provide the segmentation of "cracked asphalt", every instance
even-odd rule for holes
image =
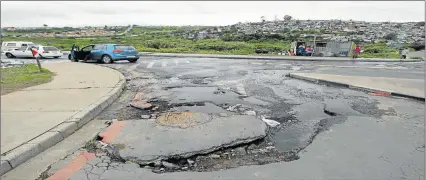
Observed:
[[[424,102],[401,98],[372,96],[365,93],[348,89],[315,84],[289,78],[284,75],[290,72],[309,72],[336,73],[344,75],[359,75],[424,79],[424,63],[366,63],[344,62],[338,63],[283,61],[239,60],[206,58],[166,58],[142,57],[137,63],[117,62],[113,64],[104,65],[121,71],[129,81],[125,90],[119,99],[98,116],[95,120],[109,120],[116,119],[131,123],[130,129],[123,129],[117,141],[134,147],[125,150],[132,158],[124,158],[126,162],[110,159],[111,155],[101,150],[96,152],[97,157],[91,160],[79,171],[69,179],[87,180],[126,179],[199,179],[424,179],[424,109]],[[226,125],[226,118],[253,116],[246,124],[237,123],[229,124],[229,128],[215,129],[209,137],[215,139],[215,148],[208,147],[208,138],[199,143],[192,143],[178,138],[198,140],[201,131],[194,131],[194,135],[178,133],[171,127],[156,130],[156,119],[165,113],[178,113],[186,112],[206,114],[212,119],[195,127],[208,129],[211,122],[221,118],[223,122],[217,126]],[[257,119],[260,127],[263,119],[276,121],[280,125],[267,128],[264,135],[239,143],[234,142],[227,132],[232,131],[240,131]],[[142,93],[146,101],[155,108],[139,109],[129,106],[136,93]],[[140,159],[156,153],[163,158],[141,163]],[[217,142],[233,142],[232,146],[216,148]],[[115,149],[121,156],[125,156],[121,147]],[[190,156],[177,156],[189,150]],[[56,173],[47,170],[46,176]],[[156,140],[154,144],[149,144],[147,140]],[[244,140],[244,136],[234,136]],[[357,66],[350,69],[346,66]],[[139,153],[128,153],[133,150]]]

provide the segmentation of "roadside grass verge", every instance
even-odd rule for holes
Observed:
[[[43,68],[43,72],[39,72],[38,66],[34,64],[29,64],[21,67],[16,67],[1,69],[1,95],[3,95],[16,91],[32,86],[41,84],[49,82],[53,79],[53,73],[48,70]]]

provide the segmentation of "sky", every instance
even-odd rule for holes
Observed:
[[[389,21],[394,22],[425,21],[425,1],[419,1],[303,1],[190,1],[69,1],[1,1],[1,27],[41,27],[44,23],[52,27],[77,26],[127,25],[131,24],[144,25],[228,25],[240,22],[258,22],[263,15],[267,20],[282,19],[284,15],[290,15],[296,19],[327,20],[331,19],[371,21],[378,22]]]

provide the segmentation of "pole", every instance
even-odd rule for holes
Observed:
[[[39,68],[39,71],[42,72],[43,72],[40,61],[39,60],[40,57],[38,55],[36,58],[37,64]]]
[[[314,53],[316,45],[316,34],[314,37],[314,42],[312,43],[314,43],[312,51],[311,56],[312,57]]]

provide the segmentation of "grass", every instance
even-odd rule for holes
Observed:
[[[49,82],[53,79],[53,73],[48,70],[43,68],[43,72],[40,72],[37,65],[33,64],[28,64],[30,65],[25,65],[21,67],[15,67],[3,69],[1,71],[1,95],[3,95],[16,91],[32,86],[41,84]]]

